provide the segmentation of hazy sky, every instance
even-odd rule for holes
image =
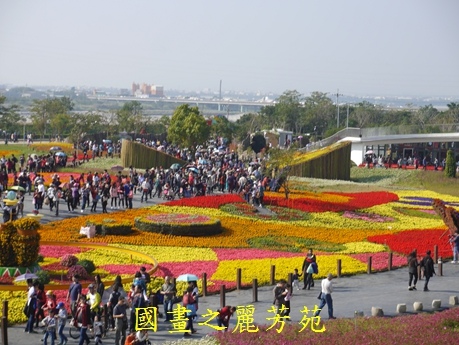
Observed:
[[[223,80],[223,90],[255,91],[280,93],[295,89],[304,94],[314,91],[331,92],[353,95],[459,96],[459,0],[453,0],[264,0],[198,1],[115,0],[39,1],[0,0],[0,84],[29,85],[91,86],[129,88],[133,81],[161,85],[166,89],[201,90],[207,88],[218,92],[219,80]]]

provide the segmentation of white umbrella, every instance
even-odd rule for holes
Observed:
[[[374,153],[373,150],[368,150],[365,154],[365,155],[369,154],[373,154]]]
[[[32,273],[27,273],[20,275],[15,278],[15,281],[25,281],[29,279],[36,279],[39,277],[36,274]]]
[[[198,281],[199,279],[196,275],[192,274],[183,274],[179,276],[178,276],[176,280],[177,281],[186,281],[184,282]]]

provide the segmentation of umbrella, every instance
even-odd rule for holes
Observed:
[[[67,155],[63,152],[56,152],[55,155],[57,156],[64,157]]]
[[[119,165],[114,165],[116,166],[112,166],[111,169],[112,170],[116,171],[123,170],[124,168],[123,166]]]
[[[195,173],[199,173],[198,169],[194,168],[189,168],[187,169]]]
[[[18,186],[13,186],[9,188],[8,189],[8,190],[19,191],[25,192],[25,188],[22,187],[17,185]]]
[[[181,165],[179,163],[175,163],[171,165],[170,168],[171,169],[176,170],[180,169]]]
[[[25,281],[29,279],[36,279],[39,277],[35,274],[31,273],[27,273],[20,275],[15,278],[15,281]]]
[[[196,275],[192,274],[183,274],[179,276],[178,276],[176,280],[177,281],[186,281],[184,282],[198,281],[199,279]]]
[[[365,154],[365,155],[369,154],[373,154],[374,153],[373,150],[368,150]]]
[[[58,151],[62,150],[62,148],[58,146],[54,146],[50,148],[50,151]]]

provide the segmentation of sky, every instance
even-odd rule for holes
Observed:
[[[187,0],[158,1],[154,0],[83,0],[73,1],[51,0],[0,0],[0,84],[23,86],[43,85],[130,88],[133,82],[161,85],[166,89],[196,91],[208,89],[218,92],[221,79],[223,90],[280,94],[287,90],[296,90],[303,94],[317,91],[359,96],[441,96],[459,99],[459,0],[453,0],[230,0]]]

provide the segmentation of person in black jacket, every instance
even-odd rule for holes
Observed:
[[[415,250],[409,254],[408,258],[409,278],[409,290],[411,291],[416,290],[416,284],[418,280],[418,268],[417,253],[416,248]],[[414,285],[411,285],[413,281]]]
[[[424,287],[424,291],[429,291],[428,286],[429,281],[431,277],[435,274],[436,274],[434,267],[434,262],[431,256],[431,252],[429,249],[421,262],[421,268],[424,272],[425,282]]]

